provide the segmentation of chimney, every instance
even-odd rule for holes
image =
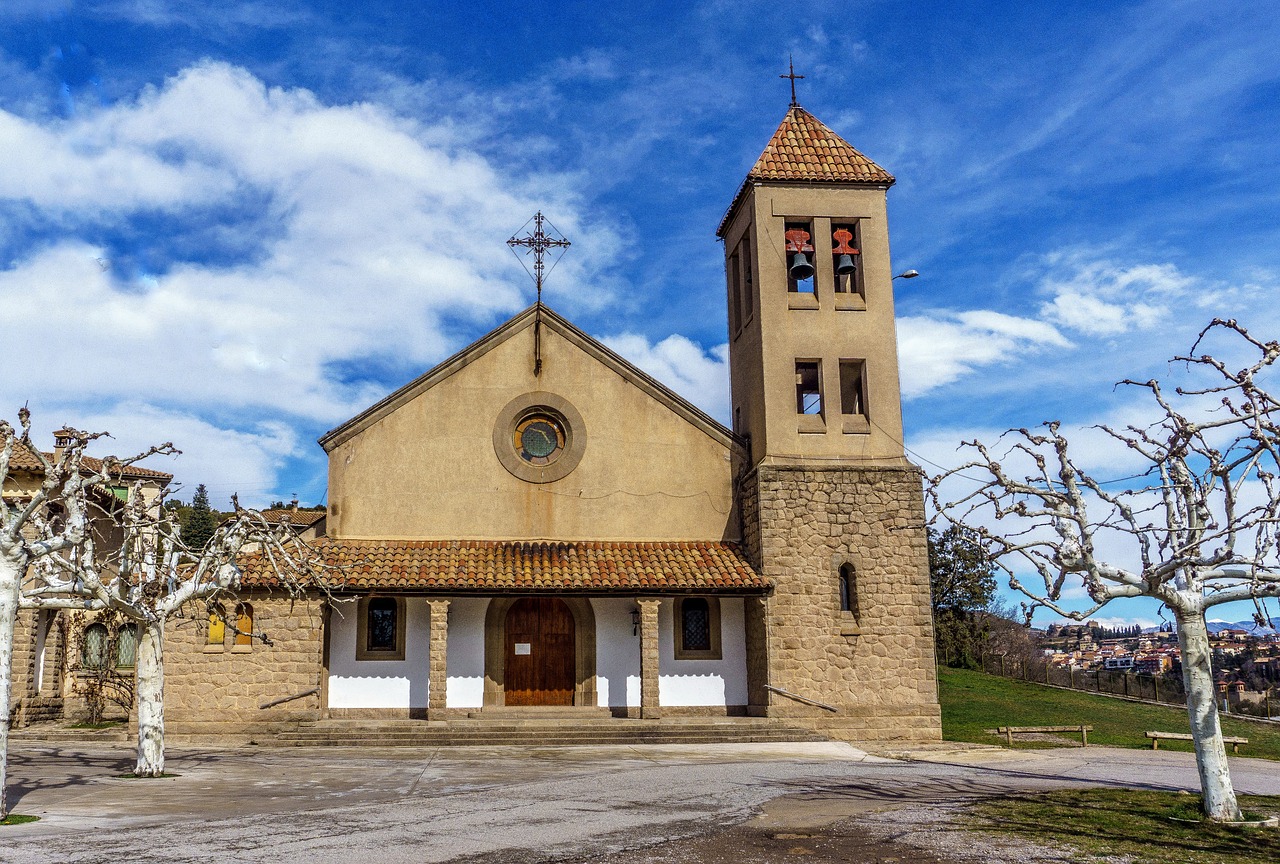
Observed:
[[[54,432],[54,443],[53,458],[55,462],[59,460],[66,448],[72,446],[75,440],[73,430],[64,427]]]

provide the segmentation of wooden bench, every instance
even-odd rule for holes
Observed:
[[[1152,731],[1145,732],[1146,737],[1152,740],[1152,749],[1157,751],[1160,739],[1187,741],[1194,741],[1194,736],[1189,733],[1175,733]],[[1225,744],[1231,744],[1233,753],[1238,753],[1239,745],[1249,743],[1248,738],[1227,736],[1223,735],[1222,739]]]
[[[1031,733],[1058,733],[1067,732],[1080,733],[1082,740],[1082,746],[1087,747],[1087,738],[1088,732],[1093,731],[1093,727],[1089,725],[1078,724],[1074,725],[1045,726],[997,727],[997,732],[1006,736],[1008,746],[1012,746],[1014,734]]]

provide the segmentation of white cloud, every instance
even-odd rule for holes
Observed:
[[[589,271],[590,262],[616,260],[620,242],[610,231],[584,222],[561,180],[505,175],[465,145],[448,117],[430,125],[411,121],[370,105],[326,106],[305,90],[268,88],[242,68],[204,62],[129,101],[67,120],[33,121],[0,111],[0,143],[8,168],[0,177],[0,200],[25,202],[11,211],[7,234],[66,238],[22,249],[0,272],[0,320],[14,323],[5,330],[6,375],[0,376],[0,405],[31,403],[33,410],[140,402],[158,412],[150,436],[181,437],[159,424],[165,418],[195,418],[206,427],[177,425],[202,440],[224,433],[239,444],[200,461],[206,483],[243,478],[260,486],[282,458],[278,430],[262,431],[261,418],[318,425],[340,421],[384,395],[388,384],[364,378],[370,365],[410,378],[459,346],[458,332],[480,332],[531,302],[531,284],[503,241],[539,208],[574,240],[573,253],[556,269],[550,292],[573,311],[606,303],[609,283]],[[200,231],[193,256],[180,244],[138,254],[138,261],[158,260],[152,271],[122,269],[109,248],[75,238],[90,233],[127,233],[136,219],[162,219],[176,231]],[[166,230],[140,232],[163,243]],[[123,422],[127,412],[101,418]]]
[[[1051,322],[1084,334],[1096,336],[1114,336],[1133,331],[1150,330],[1163,323],[1177,310],[1185,309],[1196,283],[1172,264],[1143,264],[1125,265],[1081,251],[1056,253],[1045,257],[1044,264],[1048,271],[1040,281],[1039,290],[1051,297],[1040,308],[1040,316]]]
[[[626,333],[616,336],[602,338],[604,343],[647,373],[672,389],[704,411],[727,425],[730,405],[727,343],[706,351],[686,337],[675,334],[652,345],[643,335]]]
[[[1050,348],[1067,349],[1072,344],[1052,325],[1032,319],[1021,318],[987,310],[944,312],[900,318],[897,322],[903,398],[910,399],[951,383],[981,367],[1017,362],[1027,355]]]

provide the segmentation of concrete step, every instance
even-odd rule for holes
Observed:
[[[472,721],[418,722],[416,727],[400,721],[383,724],[322,721],[303,727],[278,733],[274,741],[284,746],[378,746],[399,747],[472,746],[562,746],[585,745],[749,743],[815,742],[829,740],[811,730],[784,725],[764,718],[739,718],[716,720],[679,718],[668,721],[611,720],[599,722],[549,723],[545,722],[491,723]]]

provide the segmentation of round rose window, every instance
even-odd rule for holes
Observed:
[[[538,412],[529,415],[518,423],[515,430],[513,443],[519,457],[529,464],[537,466],[548,465],[556,461],[563,451],[565,444],[565,434],[562,422],[547,413]]]

